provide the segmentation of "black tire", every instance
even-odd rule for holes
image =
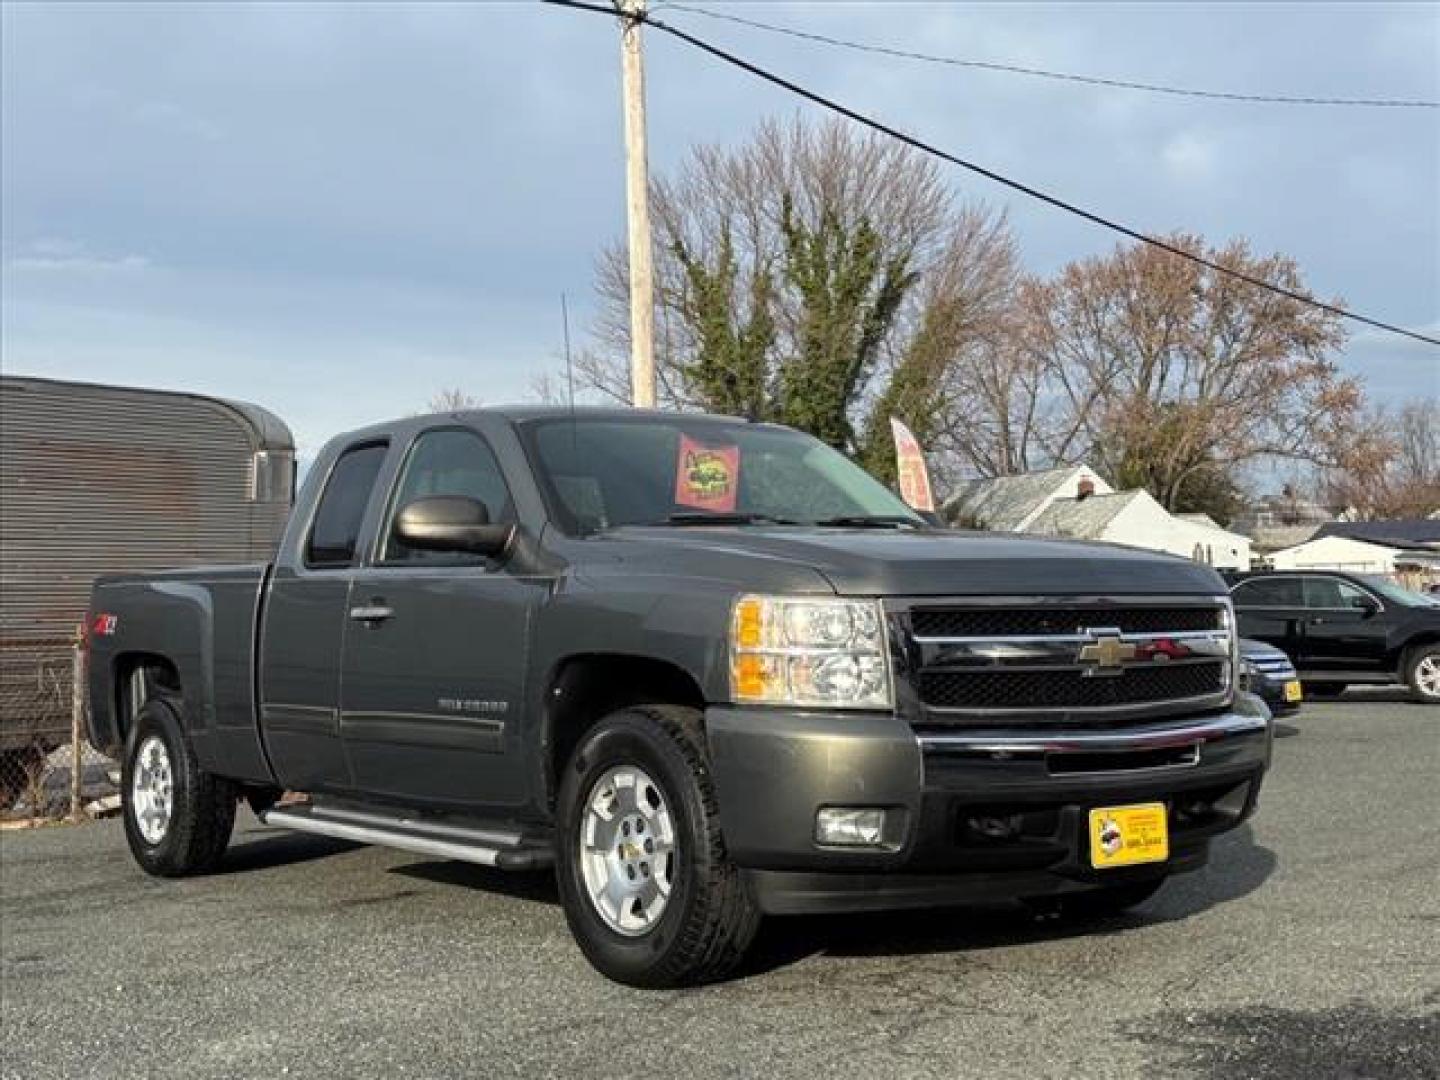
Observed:
[[[233,782],[201,771],[182,725],[180,699],[164,694],[148,700],[138,714],[127,739],[122,768],[122,805],[126,838],[135,860],[148,873],[166,878],[205,873],[215,867],[226,849],[233,829],[239,793]],[[135,780],[140,752],[156,740],[163,749],[169,774],[170,811],[167,824],[156,835],[137,819]]]
[[[1407,655],[1404,671],[1405,682],[1409,688],[1412,701],[1429,704],[1440,704],[1440,684],[1435,683],[1436,672],[1440,670],[1440,644],[1430,644],[1416,647]]]
[[[711,777],[700,712],[677,706],[638,706],[609,715],[587,733],[565,767],[559,794],[559,890],[569,926],[584,955],[599,972],[623,984],[653,988],[706,983],[722,978],[740,963],[758,928],[760,916],[740,872],[728,861],[719,826],[717,801]],[[606,923],[591,899],[584,877],[580,834],[589,796],[601,778],[618,765],[640,768],[663,792],[677,844],[669,897],[652,926],[628,937]]]
[[[1334,698],[1339,696],[1347,689],[1347,684],[1341,682],[1325,681],[1305,681],[1303,685],[1303,691],[1306,697],[1315,698]]]
[[[1165,883],[1166,879],[1162,877],[1136,882],[1103,886],[1095,890],[1065,895],[1061,902],[1061,912],[1064,916],[1084,920],[1099,920],[1119,916],[1151,899]]]

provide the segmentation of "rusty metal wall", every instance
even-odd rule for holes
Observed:
[[[69,665],[66,645],[85,616],[91,582],[98,574],[270,559],[292,502],[290,486],[273,484],[274,470],[293,471],[293,442],[284,422],[257,407],[193,395],[8,376],[0,378],[0,750],[12,750],[49,731],[55,709],[44,674],[52,665]],[[262,468],[270,478],[257,486],[257,454]]]

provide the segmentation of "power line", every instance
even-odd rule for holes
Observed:
[[[663,7],[808,41],[856,51],[937,64],[1031,76],[1061,81],[1186,97],[1252,103],[1310,106],[1343,106],[1397,108],[1440,108],[1440,102],[1418,99],[1323,97],[1240,93],[1180,87],[1054,71],[1005,63],[974,60],[901,49],[889,46],[852,41],[671,1]]]
[[[746,72],[873,130],[889,136],[920,151],[966,169],[1011,189],[1130,238],[1168,252],[1219,273],[1340,317],[1440,347],[1439,339],[1333,305],[1224,265],[1152,236],[952,154],[837,102],[647,15],[643,20],[655,28]],[[546,3],[615,17],[615,9],[582,0],[541,0]]]

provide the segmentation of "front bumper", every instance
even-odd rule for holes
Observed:
[[[1263,674],[1258,678],[1252,678],[1250,688],[1252,693],[1261,698],[1275,716],[1288,715],[1298,712],[1302,705],[1302,701],[1289,701],[1286,696],[1286,685],[1290,682],[1298,682],[1298,676],[1287,678],[1272,678]]]
[[[1210,838],[1236,826],[1252,813],[1271,752],[1271,717],[1261,702],[1242,694],[1228,711],[1110,729],[1041,727],[915,729],[897,716],[718,707],[707,710],[707,729],[725,839],[731,859],[749,871],[757,900],[770,913],[862,910],[1048,895],[1195,869],[1205,863]],[[1162,863],[1101,871],[1090,868],[1087,826],[1089,808],[1161,801],[1169,808],[1170,858]],[[826,806],[885,808],[887,825],[879,847],[860,849],[821,846],[814,837],[817,811]]]

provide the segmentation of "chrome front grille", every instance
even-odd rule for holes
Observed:
[[[1223,629],[1223,609],[1216,607],[1171,607],[1113,606],[1102,609],[1075,606],[1039,607],[963,608],[922,606],[911,608],[911,630],[918,640],[938,640],[956,638],[1066,635],[1080,633],[1090,626],[1101,625],[1132,633],[1207,631]]]
[[[1222,661],[1131,669],[1118,677],[1096,678],[1074,670],[949,672],[930,672],[921,674],[921,697],[927,704],[942,708],[1097,708],[1201,697],[1225,690],[1226,664]]]
[[[896,613],[905,639],[905,666],[912,698],[930,722],[965,722],[967,714],[983,721],[1001,715],[1072,719],[1075,712],[1102,718],[1106,712],[1122,717],[1157,715],[1221,705],[1230,699],[1234,677],[1233,619],[1227,603],[1219,597],[1203,601],[1075,600],[1057,604],[1040,601],[967,605],[917,602]]]

